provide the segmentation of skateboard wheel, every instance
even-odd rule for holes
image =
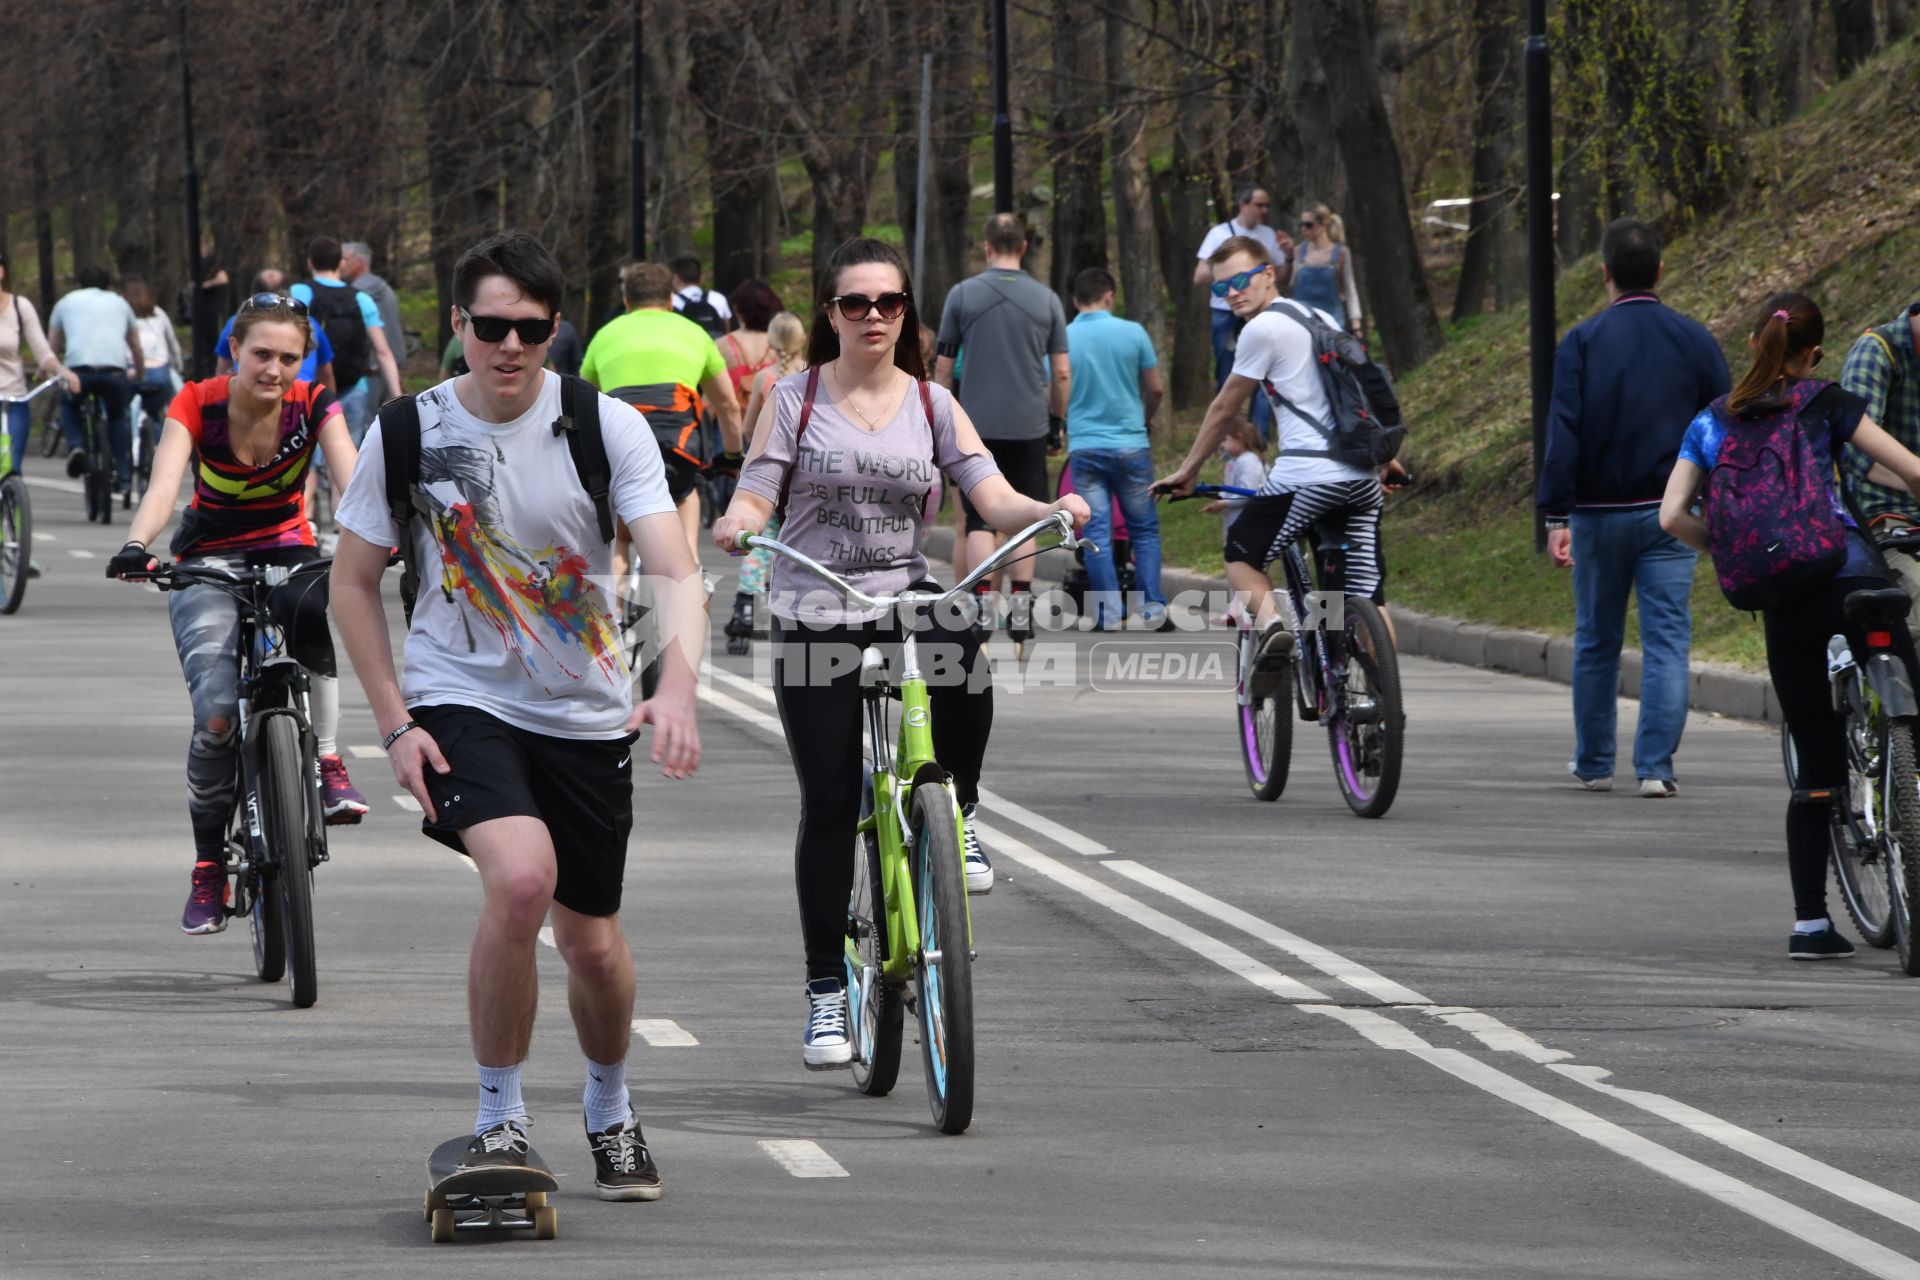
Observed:
[[[423,1221],[431,1222],[433,1213],[433,1198],[431,1192],[427,1192],[424,1197],[423,1216]]]
[[[550,1240],[557,1236],[557,1212],[554,1206],[543,1204],[532,1212],[535,1239]],[[540,1193],[543,1199],[545,1193]]]
[[[547,1205],[548,1201],[548,1193],[543,1191],[535,1191],[526,1193],[524,1198],[525,1208],[529,1215]]]
[[[431,1237],[434,1243],[444,1243],[452,1241],[455,1235],[455,1218],[452,1210],[443,1208],[431,1211]]]

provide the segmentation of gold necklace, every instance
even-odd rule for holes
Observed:
[[[877,432],[881,425],[863,412],[855,403],[849,390],[843,380],[836,361],[833,371],[835,381],[840,391],[842,403],[849,407],[867,426],[869,433]]]

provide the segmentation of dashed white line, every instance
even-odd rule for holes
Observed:
[[[698,686],[699,697],[728,712],[749,724],[780,739],[784,740],[784,732],[778,720],[739,701],[707,685]]]
[[[817,1143],[807,1140],[761,1140],[758,1144],[763,1151],[792,1175],[799,1178],[835,1178],[850,1177],[848,1171],[824,1151]]]
[[[413,796],[403,794],[392,796],[395,803],[404,810],[417,813],[423,812],[421,804]]]
[[[633,1019],[631,1025],[632,1031],[653,1047],[693,1047],[699,1044],[698,1040],[673,1020],[660,1018]]]
[[[68,548],[68,553],[70,557],[78,559],[92,559],[97,557],[93,551],[88,549],[75,547],[76,548]]]
[[[388,753],[378,746],[356,745],[350,745],[347,749],[352,756],[357,759],[385,759]]]
[[[540,943],[550,948],[557,948],[553,930],[551,926],[542,926],[538,932],[538,939]]]
[[[36,530],[34,534],[35,539],[48,542],[58,542],[58,536]]]

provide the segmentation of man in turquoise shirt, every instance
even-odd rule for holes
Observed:
[[[1150,424],[1164,393],[1153,344],[1142,325],[1112,315],[1116,281],[1104,268],[1088,268],[1074,279],[1076,317],[1067,327],[1071,379],[1067,421],[1071,483],[1093,509],[1085,534],[1098,548],[1084,555],[1096,630],[1119,625],[1119,576],[1109,549],[1113,539],[1112,510],[1117,500],[1131,541],[1137,588],[1145,599],[1139,615],[1155,631],[1172,626],[1160,580],[1161,552],[1156,508],[1150,493],[1154,472],[1149,441]]]

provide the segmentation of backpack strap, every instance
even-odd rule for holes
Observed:
[[[610,500],[611,470],[600,419],[597,390],[578,376],[561,375],[562,412],[552,428],[556,436],[564,435],[580,482],[594,504],[600,538],[609,545],[615,541],[616,527]]]
[[[799,445],[810,420],[819,380],[819,366],[815,365],[809,368],[794,439],[794,455],[783,478],[778,499],[775,508],[775,517],[784,522],[792,481],[793,472],[799,461]]]
[[[934,455],[935,470],[937,471],[937,440],[932,399],[930,389],[930,383],[924,379],[916,379],[917,388],[929,428],[930,446]],[[931,484],[923,494],[921,509],[923,524],[927,513],[926,508],[933,491]]]
[[[1331,445],[1335,432],[1330,426],[1310,416],[1278,391],[1269,381],[1263,380],[1261,385],[1276,409],[1285,409],[1310,427]],[[1297,308],[1291,299],[1278,298],[1265,310],[1284,315],[1294,320],[1307,330],[1311,338],[1315,330],[1315,318],[1309,312]],[[1282,448],[1275,457],[1332,457],[1331,450],[1303,450]]]
[[[421,424],[417,399],[412,395],[403,395],[382,406],[378,413],[381,435],[386,497],[402,562],[401,591],[404,614],[410,624],[418,589],[419,575],[411,529],[413,517],[431,518],[431,511],[420,485]]]
[[[1887,357],[1889,365],[1889,386],[1898,386],[1903,379],[1903,370],[1893,349],[1889,335],[1882,332],[1881,327],[1867,329],[1865,336],[1872,339],[1880,345]]]

